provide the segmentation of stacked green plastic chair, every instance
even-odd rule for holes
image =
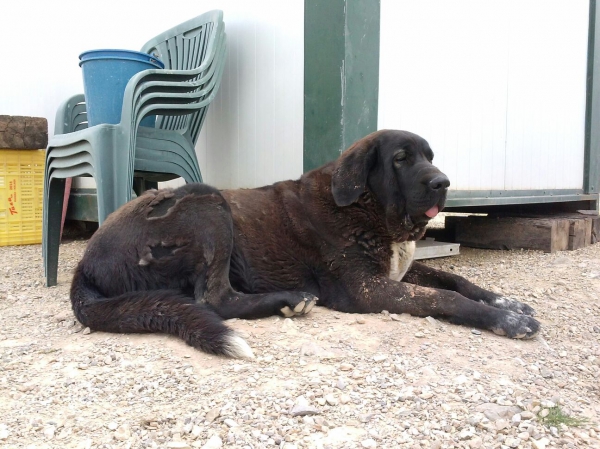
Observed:
[[[202,178],[195,151],[195,145],[209,106],[219,87],[226,56],[226,37],[222,11],[215,9],[175,27],[156,37],[143,46],[142,51],[153,54],[165,64],[165,70],[146,70],[138,73],[129,81],[125,90],[120,124],[103,124],[87,127],[84,98],[82,94],[70,98],[58,109],[55,129],[56,135],[50,139],[46,155],[44,203],[43,252],[47,286],[56,285],[61,221],[66,178],[81,176],[93,176],[97,186],[98,220],[101,225],[109,214],[131,199],[134,177],[142,182],[135,183],[141,190],[158,182],[181,177],[187,182],[201,182]],[[140,126],[141,119],[156,114],[155,128]]]

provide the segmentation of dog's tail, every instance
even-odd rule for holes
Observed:
[[[94,330],[119,333],[135,333],[158,332],[178,336],[191,346],[211,354],[224,355],[236,358],[254,358],[250,345],[224,324],[221,318],[209,305],[195,303],[193,299],[176,290],[166,290],[129,292],[115,297],[107,298],[102,296],[78,266],[73,279],[70,296],[74,313],[80,323]]]

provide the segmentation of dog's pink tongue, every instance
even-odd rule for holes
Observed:
[[[425,215],[432,219],[434,217],[439,213],[439,209],[437,205],[434,206],[425,212]]]

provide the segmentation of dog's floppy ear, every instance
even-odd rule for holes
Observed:
[[[338,206],[346,206],[355,202],[364,191],[367,183],[368,174],[376,159],[376,141],[371,135],[356,142],[337,159],[332,176],[331,186],[334,199]]]

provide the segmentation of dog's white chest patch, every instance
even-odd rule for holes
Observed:
[[[407,242],[394,243],[391,245],[392,253],[390,264],[389,278],[395,281],[400,281],[404,276],[410,267],[413,261],[416,246],[415,241],[405,241]]]

